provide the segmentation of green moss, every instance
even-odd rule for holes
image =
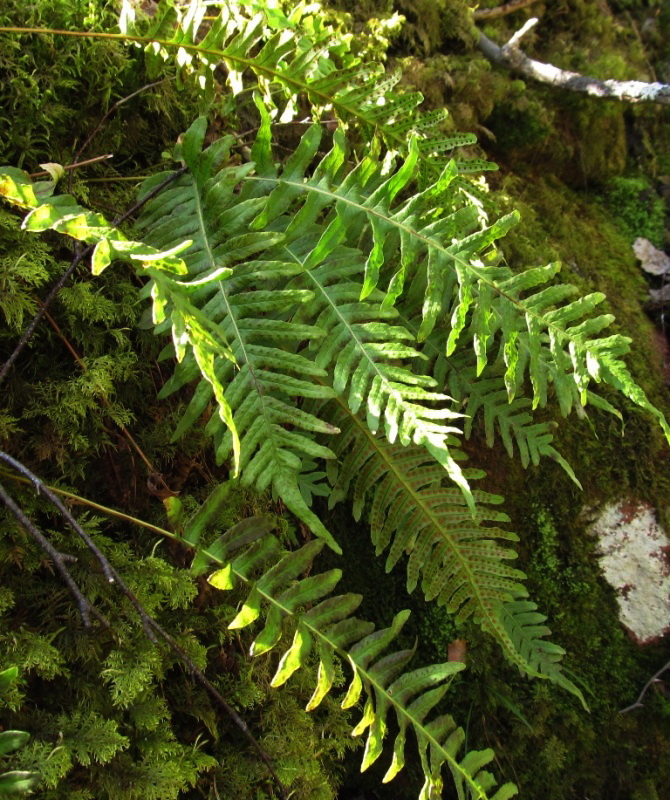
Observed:
[[[648,180],[643,177],[620,177],[610,181],[603,196],[603,202],[617,224],[631,244],[637,237],[643,237],[649,240],[658,248],[663,248],[666,209],[664,199],[657,194]]]

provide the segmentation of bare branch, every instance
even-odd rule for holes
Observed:
[[[54,565],[76,600],[84,627],[89,628],[91,624],[90,619],[91,614],[97,618],[105,627],[109,628],[109,624],[101,613],[96,610],[82,593],[65,565],[66,560],[70,561],[71,557],[61,554],[49,541],[44,535],[31,521],[0,484],[0,499],[16,519],[45,553],[50,557]]]
[[[631,103],[644,102],[651,102],[670,105],[670,85],[657,82],[603,80],[558,68],[552,65],[532,59],[516,46],[520,38],[536,23],[538,19],[531,19],[502,48],[479,31],[479,47],[483,54],[493,63],[519,73],[525,77],[560,88],[587,94],[594,97],[619,100]]]
[[[509,0],[511,1],[497,7],[484,9],[478,9],[474,11],[473,16],[476,21],[483,20],[488,20],[502,17],[527,7],[538,1],[536,0]]]
[[[63,170],[68,171],[96,163],[113,158],[113,154],[107,154],[99,156],[93,157],[84,161],[78,162],[63,166]],[[28,174],[32,178],[47,176],[51,173],[45,171],[36,172]]]
[[[643,706],[642,701],[646,693],[651,687],[654,684],[660,682],[661,675],[670,669],[670,660],[654,674],[647,682],[642,689],[636,701],[632,704],[625,708],[620,710],[622,714],[632,710]]]
[[[100,131],[107,120],[119,107],[146,90],[150,89],[174,78],[167,77],[145,85],[128,95],[115,102],[102,118],[92,133],[88,137],[79,149],[75,155],[72,167],[79,166],[89,162],[79,162],[78,160],[82,154],[86,149],[92,140]]]

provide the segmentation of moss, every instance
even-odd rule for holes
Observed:
[[[654,190],[649,180],[639,175],[639,177],[620,177],[610,181],[603,196],[603,201],[611,216],[631,244],[637,237],[643,237],[649,240],[658,248],[663,248],[666,209],[664,200]]]
[[[457,46],[472,42],[472,27],[470,18],[471,10],[466,0],[396,0],[397,7],[407,20],[400,38],[404,50],[427,57],[444,47],[447,42]]]

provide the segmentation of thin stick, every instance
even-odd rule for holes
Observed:
[[[87,628],[91,627],[90,617],[92,613],[105,627],[110,628],[109,624],[102,614],[96,610],[82,593],[65,565],[65,558],[49,541],[24,513],[21,509],[7,493],[0,483],[0,499],[17,520],[26,530],[29,534],[50,557],[59,573],[77,602],[83,625]]]
[[[76,165],[80,156],[86,149],[95,136],[97,135],[108,118],[121,106],[139,94],[168,80],[173,80],[173,77],[167,77],[162,79],[145,85],[123,98],[115,102],[102,118],[94,130],[85,141],[74,156],[74,164]],[[83,164],[88,162],[78,162]]]
[[[642,701],[646,693],[655,682],[660,682],[660,676],[667,671],[670,670],[670,660],[650,678],[644,686],[635,702],[632,704],[620,710],[622,714],[632,710],[643,706]]]
[[[26,328],[19,342],[0,370],[0,386],[3,383],[9,371],[16,360],[33,335],[46,310],[50,305],[84,257],[92,252],[94,246],[90,246],[75,255],[70,265],[53,286],[42,303],[40,308]]]
[[[107,581],[113,583],[115,579],[114,573],[108,564],[103,563],[104,556],[89,536],[80,525],[57,495],[50,490],[34,473],[7,453],[0,451],[0,458],[31,481],[35,488],[37,494],[44,494],[59,511],[70,525],[85,543],[89,549],[100,562]]]
[[[90,245],[80,252],[76,253],[69,267],[52,287],[40,308],[32,319],[14,350],[0,370],[0,386],[3,383],[13,364],[32,337],[34,332],[46,311],[81,261],[94,250],[94,245]],[[112,225],[116,227],[130,217],[150,199],[159,193],[164,188],[186,172],[187,167],[182,167],[155,187],[123,214],[113,220]]]
[[[515,12],[531,5],[538,0],[509,0],[511,1],[497,7],[484,9],[478,9],[474,11],[473,16],[476,21],[498,18]]]
[[[169,490],[164,480],[159,472],[143,451],[125,426],[116,421],[116,425],[147,467],[152,475],[159,478],[166,488]],[[45,316],[47,320],[66,347],[82,371],[87,372],[88,368],[73,346],[69,341],[48,311],[45,311]],[[100,400],[107,408],[112,409],[112,404],[105,395],[100,395]]]
[[[65,171],[73,170],[85,166],[113,158],[113,154],[108,154],[104,155],[98,156],[82,161],[73,163],[62,167]],[[51,175],[46,170],[28,174],[30,178],[33,178]]]

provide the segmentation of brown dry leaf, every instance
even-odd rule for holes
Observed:
[[[451,642],[448,646],[448,662],[455,662],[466,663],[467,657],[467,643],[465,639],[458,639]]]

